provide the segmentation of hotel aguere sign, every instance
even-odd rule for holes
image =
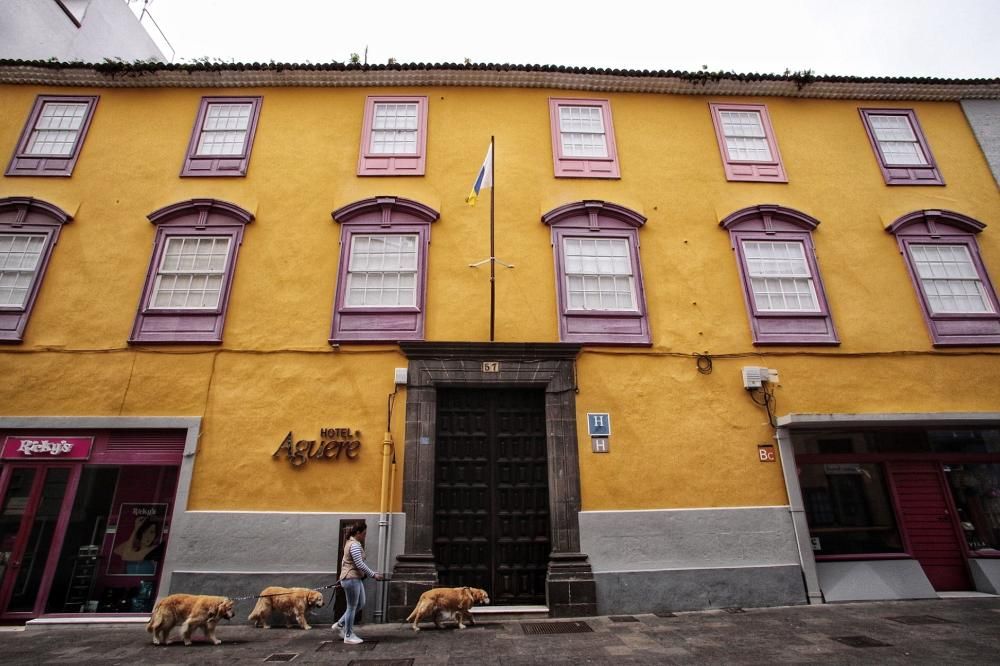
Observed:
[[[320,433],[320,439],[304,440],[295,440],[290,430],[272,456],[274,458],[285,457],[292,466],[299,467],[311,460],[318,461],[335,461],[344,458],[352,460],[358,457],[361,446],[360,437],[362,432],[349,428],[321,428]]]

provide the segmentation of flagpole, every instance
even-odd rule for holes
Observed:
[[[494,166],[495,162],[495,156],[494,143],[495,137],[491,134],[491,140],[490,155],[491,161],[490,165],[492,184],[490,191],[490,293],[490,342],[494,342],[495,320],[495,244],[494,231],[495,195],[496,178]]]

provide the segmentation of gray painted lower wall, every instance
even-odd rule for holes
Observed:
[[[396,555],[403,551],[405,514],[391,514],[388,562],[380,564],[379,514],[339,513],[208,512],[186,511],[175,514],[159,596],[180,592],[240,597],[258,594],[264,587],[273,585],[314,588],[334,584],[340,555],[338,551],[338,532],[341,520],[364,518],[367,523],[366,560],[373,569],[390,571]],[[373,619],[382,594],[381,584],[370,581],[366,586],[368,597],[363,617],[369,622]],[[236,622],[244,622],[255,604],[252,599],[238,602]],[[314,614],[319,622],[331,621],[332,608],[324,608]],[[333,590],[324,590],[328,602]]]
[[[917,560],[871,560],[869,561],[817,562],[817,571],[825,602],[835,602],[938,598]]]
[[[992,559],[970,559],[969,564],[976,590],[980,592],[995,594],[1000,594],[1000,560]]]
[[[583,512],[579,515],[582,551],[588,554],[597,586],[599,614],[655,612],[709,608],[804,604],[806,596],[790,512],[788,506],[765,507],[669,510]]]

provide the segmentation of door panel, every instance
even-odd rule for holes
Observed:
[[[0,583],[0,615],[23,614],[34,614],[39,594],[51,581],[45,579],[46,569],[56,537],[60,532],[60,517],[73,470],[68,467],[13,467],[0,510],[0,537],[7,560]]]
[[[545,430],[544,392],[536,390],[493,390],[439,389],[438,404],[435,493],[435,557],[443,586],[469,585],[486,589],[494,603],[503,605],[542,604],[545,599],[545,579],[549,556],[548,475]]]
[[[909,545],[910,552],[920,563],[935,590],[970,590],[972,586],[967,570],[961,542],[956,531],[956,520],[951,512],[940,464],[934,463],[915,463],[890,463],[889,467],[900,513],[900,523]]]

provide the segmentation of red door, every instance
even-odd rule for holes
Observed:
[[[908,462],[904,463],[890,463],[889,467],[900,517],[900,522],[911,555],[918,560],[935,590],[942,591],[972,589],[963,552],[963,545],[959,538],[959,528],[951,509],[941,465],[933,462]]]
[[[6,465],[0,478],[0,620],[24,620],[36,617],[42,613],[65,530],[72,498],[75,493],[80,474],[80,466],[40,464],[22,465]]]

